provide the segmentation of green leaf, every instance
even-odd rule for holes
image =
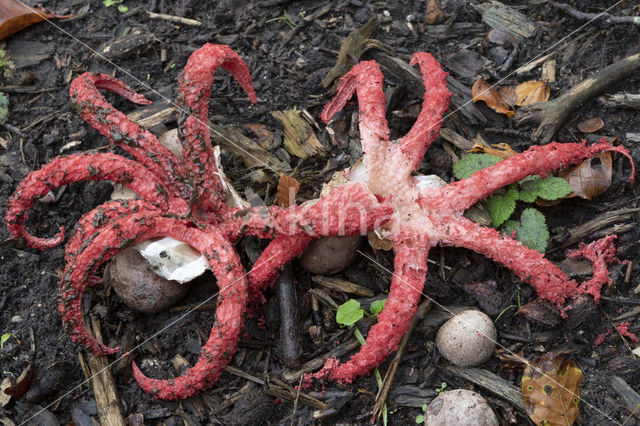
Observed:
[[[516,201],[518,198],[518,190],[515,188],[511,188],[503,195],[495,195],[487,200],[487,208],[493,223],[493,226],[497,228],[509,218],[514,211],[516,206]]]
[[[118,7],[118,11],[121,13],[125,13],[128,12],[128,7],[124,5],[119,5]]]
[[[0,93],[0,124],[4,124],[6,121],[8,116],[9,110],[9,101],[6,95],[2,93]]]
[[[425,412],[427,411],[427,406],[428,405],[424,404],[422,406],[422,411]]]
[[[336,322],[341,325],[346,326],[352,326],[364,316],[364,310],[360,306],[359,302],[353,299],[349,299],[349,300],[340,306],[337,311],[336,316]]]
[[[10,333],[4,333],[0,338],[0,350],[3,349],[4,345],[8,339],[12,337],[13,335]]]
[[[113,5],[119,4],[123,2],[123,0],[103,0],[103,4],[105,7],[109,7]]]
[[[500,157],[494,156],[487,154],[468,154],[453,166],[453,171],[454,175],[457,179],[461,179],[469,177],[475,172],[493,165],[502,160]]]
[[[386,298],[384,299],[376,300],[371,303],[370,310],[371,314],[377,316],[383,309],[385,305],[387,299]]]
[[[572,192],[572,189],[564,179],[552,176],[548,176],[544,178],[538,177],[534,179],[528,179],[520,182],[520,199],[528,202],[532,202],[539,197],[545,200],[556,200],[564,197]]]
[[[419,424],[424,423],[425,417],[424,419],[424,415],[418,415],[415,420],[416,423]]]
[[[502,228],[502,232],[507,235],[511,235],[514,230],[516,231],[516,239],[526,246],[539,252],[544,253],[546,249],[549,237],[549,233],[547,227],[545,219],[541,212],[533,208],[528,208],[523,211],[520,222],[511,220],[506,222]]]

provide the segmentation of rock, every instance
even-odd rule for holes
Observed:
[[[468,310],[459,313],[445,323],[440,329],[436,337],[436,345],[442,356],[456,366],[465,367],[476,366],[483,363],[489,359],[494,351],[497,334],[493,321],[484,313],[476,310]]]
[[[300,258],[300,264],[313,274],[324,275],[337,273],[344,269],[355,259],[362,240],[361,236],[353,236],[349,237],[331,237],[314,240]]]
[[[177,302],[185,296],[189,286],[159,277],[154,273],[150,264],[133,248],[128,248],[117,256],[110,262],[105,270],[104,281],[111,284],[118,295],[130,308],[146,313],[153,313],[163,311]]]
[[[480,395],[468,390],[458,389],[443,393],[432,401],[428,406],[425,415],[425,425],[430,426],[498,426],[498,421],[493,411],[484,398]]]

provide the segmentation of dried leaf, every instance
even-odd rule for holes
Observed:
[[[515,89],[517,99],[515,105],[520,106],[528,105],[536,103],[545,102],[549,99],[550,89],[546,83],[542,81],[534,81],[530,81],[519,84]]]
[[[497,89],[504,102],[511,107],[515,106],[517,101],[516,86],[510,85],[506,86],[502,86]]]
[[[19,397],[23,395],[29,388],[35,375],[36,369],[35,364],[30,363],[23,371],[19,377],[14,385],[4,390],[4,394],[10,395],[14,397]]]
[[[521,315],[531,323],[536,323],[541,324],[550,328],[555,328],[561,323],[562,319],[559,309],[554,305],[542,299],[537,299],[522,306],[518,309],[518,313]]]
[[[290,205],[294,204],[296,195],[299,189],[300,185],[296,179],[286,175],[281,174],[279,180],[277,190],[277,204],[281,207],[285,208],[290,206]]]
[[[604,125],[603,119],[597,118],[591,118],[583,121],[577,124],[578,130],[584,133],[590,133],[595,132],[601,129]]]
[[[499,157],[503,159],[509,158],[511,156],[519,154],[511,148],[509,144],[505,143],[493,144],[490,146],[485,145],[481,143],[475,143],[469,152],[476,152],[483,153]]]
[[[567,360],[550,352],[528,364],[523,374],[521,386],[527,414],[536,425],[556,426],[570,426],[578,419],[579,415],[580,386],[583,379],[583,373],[572,360]]]
[[[576,196],[586,199],[590,199],[599,195],[608,189],[611,184],[612,178],[612,158],[610,152],[605,152],[583,162],[568,171],[562,172],[558,175],[566,180],[573,190],[573,193],[568,195],[568,198]]]
[[[473,85],[471,94],[473,102],[483,101],[492,109],[499,113],[504,114],[508,117],[511,117],[514,113],[504,101],[496,89],[490,85],[481,77]]]
[[[515,44],[515,37],[508,31],[502,28],[493,28],[487,35],[487,39],[494,44],[503,45],[507,42],[510,42],[511,44]]]
[[[33,6],[27,7],[19,1],[11,0],[0,0],[0,41],[8,36],[32,25],[43,21],[46,19],[59,19],[70,18],[74,14],[66,15],[59,15],[48,12],[40,8]]]
[[[429,0],[426,7],[425,14],[425,22],[429,25],[437,24],[443,21],[444,17],[444,14],[442,10],[438,5],[435,0]]]

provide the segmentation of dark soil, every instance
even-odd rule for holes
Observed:
[[[159,100],[157,92],[174,99],[177,78],[191,52],[207,42],[228,44],[247,61],[260,100],[253,108],[226,72],[218,73],[209,116],[222,124],[262,123],[277,135],[271,151],[293,168],[292,175],[302,181],[301,200],[314,198],[332,173],[357,161],[358,132],[345,134],[345,145],[333,145],[324,130],[317,132],[329,155],[301,161],[281,148],[282,128],[269,112],[293,108],[306,109],[316,118],[332,93],[320,86],[346,36],[377,13],[382,21],[374,37],[395,48],[395,55],[405,60],[415,51],[429,51],[468,90],[480,74],[491,82],[506,76],[505,85],[541,78],[539,66],[526,75],[508,76],[509,72],[531,61],[558,41],[557,74],[551,97],[558,97],[593,72],[638,51],[638,26],[587,24],[551,7],[547,2],[505,1],[529,17],[538,28],[533,36],[520,42],[512,66],[499,72],[485,36],[490,29],[468,0],[442,0],[446,29],[425,24],[425,1],[364,2],[359,0],[313,1],[257,0],[206,2],[124,1],[129,11],[124,14],[99,2],[42,1],[47,8],[60,14],[75,13],[76,19],[37,24],[6,39],[6,48],[14,64],[3,79],[10,99],[9,116],[0,134],[9,144],[0,150],[0,217],[5,217],[6,201],[23,177],[57,155],[108,148],[108,143],[70,108],[68,89],[70,81],[85,70],[113,74],[153,100]],[[3,377],[17,378],[30,360],[38,367],[33,386],[41,385],[37,393],[12,400],[0,413],[20,424],[45,407],[61,423],[89,424],[97,419],[91,388],[86,385],[78,359],[79,348],[64,334],[57,308],[58,273],[64,268],[62,246],[42,253],[10,239],[4,226],[0,229],[0,334],[11,333],[0,354]],[[613,267],[612,283],[600,305],[576,319],[549,329],[509,310],[498,320],[498,340],[503,347],[484,367],[519,387],[523,368],[504,359],[507,350],[531,359],[551,350],[574,359],[583,371],[581,414],[584,424],[638,423],[609,382],[614,373],[640,391],[639,363],[631,353],[634,343],[613,332],[596,348],[593,339],[620,323],[612,319],[640,303],[634,291],[640,280],[638,264],[640,229],[630,227],[616,241],[620,257],[634,262],[626,280],[627,265]],[[262,386],[226,372],[213,389],[182,403],[157,401],[141,391],[124,362],[113,369],[126,416],[143,413],[145,424],[255,424],[368,423],[377,387],[371,375],[350,386],[327,385],[312,394],[332,407],[320,421],[308,406],[268,395]],[[483,393],[505,424],[529,424],[528,417],[502,398],[450,373],[434,347],[436,308],[412,334],[388,401],[390,424],[411,424],[444,381],[449,389],[465,387]],[[495,280],[498,288],[490,296],[498,313],[519,299],[524,304],[535,299],[535,293],[509,272],[476,254],[458,248],[433,249],[431,259],[453,270],[451,274],[432,264],[424,293],[444,306],[479,306],[478,300],[464,290],[465,285]],[[194,311],[132,354],[150,376],[167,378],[177,374],[171,363],[177,353],[193,364],[213,322],[214,311]],[[127,338],[138,344],[184,313],[172,311],[153,315],[140,315],[123,304],[111,290],[99,287],[87,293],[83,302],[86,313],[100,317],[106,342],[120,346]],[[638,191],[626,183],[630,165],[616,158],[612,187],[593,201],[572,198],[542,209],[555,236],[604,212],[637,205]],[[277,376],[282,372],[277,294],[271,291],[264,309],[267,328],[263,331],[251,320],[232,365],[258,377]],[[70,185],[56,203],[38,205],[28,226],[39,236],[52,236],[61,224],[70,230],[82,215],[110,197],[110,183]],[[639,143],[627,141],[625,134],[640,132],[640,114],[630,109],[606,108],[592,99],[555,138],[570,143],[581,137],[574,123],[597,116],[606,124],[599,134],[617,138],[640,163]],[[516,128],[513,122],[478,104],[487,121],[473,123],[457,113],[445,119],[444,125],[470,139],[480,133],[488,143],[506,142],[519,151],[528,148],[531,128]],[[316,346],[311,339],[310,274],[293,265],[298,289],[302,357],[305,362],[335,347],[336,326],[331,319],[323,322],[325,339]],[[253,183],[239,158],[223,152],[225,170],[242,195],[248,187],[271,203],[277,176],[264,168],[272,183]],[[339,277],[369,287],[383,298],[391,277],[361,257]],[[394,137],[410,129],[419,95],[393,96],[387,114]],[[440,137],[427,155],[420,172],[451,180],[452,161]],[[488,58],[486,65],[466,77],[450,67],[452,55],[464,48]],[[145,35],[125,55],[112,55],[110,64],[93,53],[141,28]],[[205,276],[196,281],[180,306],[197,304],[216,292],[215,279]],[[150,11],[197,19],[204,25],[196,27],[148,18]],[[615,85],[608,93],[639,93],[640,73]],[[580,11],[599,12],[616,1],[570,1]],[[640,8],[631,1],[620,1],[611,13],[619,15],[640,16]],[[391,253],[364,250],[388,268],[393,264]],[[330,10],[310,24],[301,19],[328,5]],[[123,111],[131,112],[134,106],[111,95],[107,98]],[[402,93],[403,81],[388,80],[389,93]],[[328,292],[339,304],[347,300],[346,293]],[[562,261],[564,250],[549,251],[552,261]],[[640,321],[632,315],[630,332],[640,332]],[[353,104],[342,118],[348,133]],[[640,217],[637,213],[623,223],[635,223]],[[73,141],[81,142],[69,150],[62,148]],[[239,397],[216,410],[232,396]],[[486,127],[513,131],[488,131]],[[46,423],[41,416],[33,424]]]

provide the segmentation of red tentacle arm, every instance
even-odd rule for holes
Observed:
[[[61,283],[61,299],[59,307],[63,321],[73,341],[83,345],[97,355],[116,353],[119,348],[110,348],[97,342],[86,330],[82,316],[81,305],[82,295],[94,271],[128,246],[147,239],[162,236],[170,237],[187,243],[205,255],[218,281],[220,292],[216,324],[212,335],[203,349],[203,361],[199,361],[195,370],[184,377],[187,382],[178,382],[183,385],[187,383],[199,386],[210,385],[225,367],[230,356],[234,353],[239,331],[242,326],[242,311],[246,308],[247,296],[247,284],[237,255],[223,235],[213,229],[206,232],[188,225],[185,221],[160,216],[161,212],[157,210],[150,215],[148,210],[141,213],[131,213],[105,225],[89,237],[87,243],[82,245],[65,269]],[[173,399],[189,396],[203,388],[179,392],[185,387],[175,386],[163,380],[144,379],[143,375],[137,375],[141,385],[148,391],[158,388],[158,392],[153,392],[158,398]],[[200,384],[196,385],[197,372],[209,371]],[[203,370],[202,365],[209,366]]]
[[[189,199],[190,191],[187,183],[188,173],[178,158],[168,149],[158,142],[155,136],[135,123],[105,100],[98,89],[104,89],[118,94],[135,103],[144,105],[152,103],[142,96],[137,94],[128,86],[119,80],[105,74],[85,73],[73,80],[70,87],[70,95],[72,104],[86,122],[103,135],[122,148],[151,171],[165,186],[171,198],[181,198]]]
[[[576,259],[585,258],[593,263],[594,271],[591,279],[581,284],[580,289],[582,292],[590,294],[594,297],[594,301],[597,305],[600,301],[602,285],[609,283],[610,275],[606,265],[616,262],[620,264],[620,260],[615,257],[616,251],[614,242],[617,237],[616,235],[610,235],[589,244],[580,243],[579,248],[567,252],[568,259]]]
[[[626,156],[631,161],[632,171],[629,181],[633,182],[635,174],[635,166],[628,150],[621,146],[613,146],[605,142],[598,143],[587,147],[584,143],[552,143],[542,146],[533,146],[523,153],[512,156],[494,165],[478,171],[468,178],[455,182],[424,195],[430,202],[431,208],[442,208],[454,211],[465,210],[477,202],[489,196],[498,189],[522,179],[530,175],[540,175],[545,176],[549,173],[582,161],[598,153],[610,151],[618,152]]]
[[[107,202],[97,207],[80,218],[74,227],[73,232],[68,241],[65,247],[65,262],[68,263],[72,261],[75,255],[83,251],[85,245],[89,244],[101,228],[118,219],[131,213],[154,214],[158,213],[158,209],[145,200],[116,200]]]
[[[573,299],[581,293],[576,282],[570,279],[556,266],[544,257],[544,255],[523,245],[518,241],[507,236],[503,236],[499,232],[492,228],[483,227],[461,216],[446,216],[439,225],[443,231],[442,244],[466,248],[481,254],[510,269],[520,278],[534,287],[538,296],[562,308],[565,301]]]
[[[305,251],[308,245],[313,239],[312,237],[298,237],[278,236],[270,242],[253,266],[248,275],[249,281],[249,299],[252,304],[261,304],[265,302],[264,292],[275,282],[284,266]]]
[[[356,65],[342,77],[338,86],[336,95],[325,107],[321,115],[323,121],[328,122],[336,113],[342,109],[355,91],[357,95],[359,107],[359,126],[365,162],[369,170],[373,170],[377,163],[384,160],[384,156],[389,146],[389,131],[385,113],[385,97],[383,89],[384,77],[376,61],[364,61]]]
[[[426,237],[412,235],[394,241],[394,249],[396,253],[394,263],[394,272],[389,295],[383,310],[378,316],[378,322],[370,329],[364,346],[344,364],[338,364],[335,360],[329,359],[321,370],[308,378],[326,378],[345,383],[350,383],[358,376],[366,374],[381,363],[393,352],[397,350],[400,341],[406,332],[415,313],[423,291],[427,270],[427,259],[429,248],[429,244]]]
[[[38,170],[31,173],[21,182],[16,191],[9,200],[6,218],[7,228],[14,238],[22,236],[30,247],[42,250],[52,248],[65,240],[63,227],[55,238],[39,238],[28,233],[24,227],[24,222],[28,216],[28,212],[36,203],[39,199],[53,189],[69,184],[82,181],[98,181],[107,180],[126,184],[143,198],[165,210],[169,207],[166,188],[152,173],[140,164],[115,154],[107,153],[99,154],[78,154],[55,158]]]
[[[183,148],[183,157],[187,167],[192,173],[199,203],[203,203],[204,210],[218,210],[224,201],[223,189],[215,162],[208,123],[208,105],[215,73],[218,67],[228,70],[244,89],[253,104],[257,101],[255,92],[247,66],[238,55],[227,46],[221,45],[206,44],[191,55],[180,79],[180,87],[177,102],[180,114],[179,120],[180,130],[179,134]]]
[[[443,120],[442,117],[448,108],[451,95],[447,87],[447,73],[443,71],[440,65],[431,54],[420,52],[413,55],[411,65],[419,64],[422,75],[425,92],[421,111],[411,130],[402,138],[398,142],[405,157],[408,161],[412,170],[417,169],[430,146],[437,137]]]
[[[266,207],[237,210],[227,213],[221,225],[227,235],[232,241],[241,235],[248,236],[257,236],[261,238],[272,238],[278,235],[293,236],[338,236],[363,235],[381,225],[389,219],[393,212],[393,206],[388,202],[380,203],[375,196],[360,183],[350,182],[335,188],[312,205],[295,205],[285,209],[278,207]]]

